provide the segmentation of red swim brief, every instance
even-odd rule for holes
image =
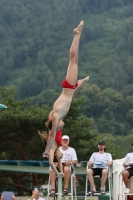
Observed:
[[[64,88],[75,89],[78,85],[78,84],[77,81],[75,85],[70,85],[66,79],[65,78],[62,82],[62,88]]]
[[[57,131],[55,136],[55,140],[57,144],[58,147],[62,146],[62,130],[61,129]],[[48,119],[49,121],[49,117],[48,115]]]
[[[62,130],[58,130],[56,133],[55,137],[55,141],[56,141],[58,147],[62,146]]]

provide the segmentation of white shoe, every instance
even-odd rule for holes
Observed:
[[[125,188],[124,190],[124,194],[128,194],[131,193],[131,192],[129,188]]]

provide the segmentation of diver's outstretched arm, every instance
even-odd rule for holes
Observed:
[[[54,113],[56,114],[53,114],[52,124],[52,128],[53,129],[49,130],[49,134],[47,142],[47,144],[44,154],[43,152],[43,157],[48,157],[49,151],[52,145],[55,140],[55,136],[58,123],[58,114]]]
[[[63,169],[61,160],[58,160],[58,165],[60,173],[63,174]]]
[[[49,152],[49,163],[51,167],[55,173],[57,177],[58,178],[59,178],[63,177],[63,173],[59,173],[56,168],[53,162],[53,161],[55,150],[54,148],[51,148]]]

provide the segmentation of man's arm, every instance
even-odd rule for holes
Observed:
[[[34,191],[33,189],[32,194],[32,195],[30,199],[30,200],[34,200],[32,199],[38,200],[39,199],[40,191],[38,190],[39,191]]]
[[[87,164],[87,166],[91,168],[92,167],[94,163],[94,160],[96,153],[95,151],[91,156]]]
[[[15,194],[14,196],[13,194],[11,198],[14,200],[16,199]]]
[[[73,148],[72,154],[71,163],[72,165],[76,165],[78,162],[77,155],[75,149]]]
[[[112,157],[112,155],[111,154],[107,154],[109,155],[109,159],[107,163],[106,162],[106,166],[111,166],[113,162]]]
[[[130,167],[133,166],[133,164],[129,163],[130,164],[125,164],[124,162],[123,166],[125,167],[129,167],[130,165]]]
[[[78,162],[78,160],[74,160],[70,163],[73,165],[76,165]]]
[[[90,161],[88,161],[87,166],[90,167],[94,164]]]
[[[111,166],[112,165],[112,161],[108,162],[107,161],[106,166]]]
[[[1,200],[5,199],[4,198],[4,195],[2,193],[1,198]]]

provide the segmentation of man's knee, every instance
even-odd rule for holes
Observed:
[[[105,175],[107,175],[108,171],[107,173],[107,169],[103,169],[102,172],[102,176]]]
[[[87,169],[87,174],[88,176],[93,175],[93,173],[92,169]]]
[[[122,176],[127,177],[129,177],[129,172],[126,170],[125,169],[122,173]]]
[[[67,173],[67,174],[70,173],[70,167],[69,166],[65,166],[64,169],[64,174]]]
[[[123,177],[125,175],[126,175],[126,170],[122,172]]]

